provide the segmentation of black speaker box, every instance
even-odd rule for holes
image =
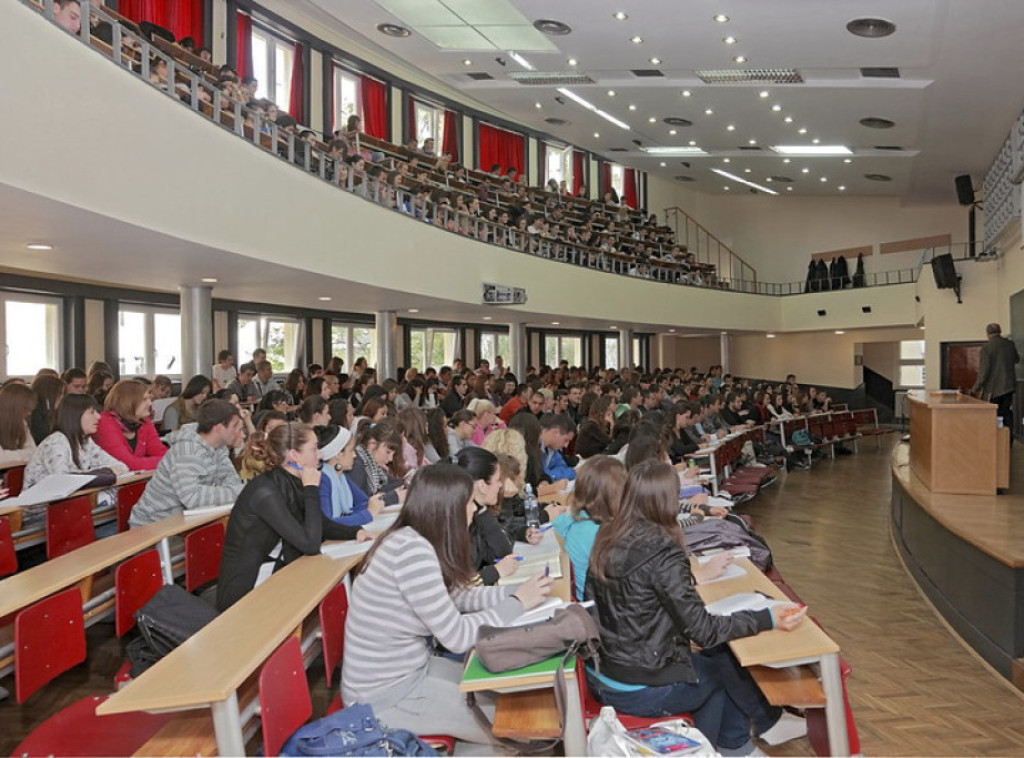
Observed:
[[[961,205],[968,206],[974,204],[974,191],[970,175],[960,175],[955,178],[955,184],[958,200]]]
[[[953,260],[952,255],[947,253],[933,258],[931,262],[934,277],[937,288],[942,289],[950,289],[955,288],[958,284],[958,277]]]

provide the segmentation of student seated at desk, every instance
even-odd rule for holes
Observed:
[[[112,456],[122,462],[131,470],[154,470],[167,450],[150,418],[152,403],[146,386],[133,379],[126,379],[118,382],[112,387],[105,400],[105,410],[100,416],[96,438],[97,443]]]
[[[517,586],[475,587],[468,527],[475,511],[472,476],[454,465],[440,463],[419,469],[411,482],[408,498],[397,520],[376,542],[364,560],[354,581],[345,633],[346,647],[342,675],[342,695],[345,703],[365,702],[373,706],[376,716],[387,724],[420,733],[443,732],[464,741],[491,744],[492,736],[478,725],[459,690],[463,664],[430,654],[433,641],[454,653],[466,653],[473,645],[480,625],[503,625],[542,602],[550,591],[551,579],[539,575]],[[494,705],[479,699],[486,712]]]
[[[646,717],[667,716],[684,712],[692,712],[696,725],[723,756],[756,754],[750,738],[751,729],[772,745],[806,735],[806,723],[768,705],[757,686],[738,665],[725,645],[731,639],[754,635],[769,629],[794,630],[806,612],[790,602],[767,610],[737,612],[728,617],[710,616],[696,591],[677,516],[679,481],[675,469],[669,464],[651,461],[637,465],[629,473],[620,510],[612,522],[599,530],[590,559],[585,596],[596,601],[602,643],[601,672],[587,671],[588,683],[598,700],[624,713]],[[703,648],[699,654],[691,653],[691,643]]]
[[[349,477],[357,487],[368,495],[383,494],[385,505],[393,505],[404,501],[406,490],[402,479],[392,475],[389,469],[396,454],[400,454],[402,447],[401,436],[393,422],[386,420],[374,425],[367,420],[361,420],[356,425],[357,445],[355,449],[356,457]]]
[[[273,429],[261,449],[266,461],[266,470],[247,484],[238,497],[228,522],[217,589],[217,608],[223,612],[274,572],[303,555],[319,554],[323,539],[373,539],[364,530],[331,522],[321,512],[319,487],[321,476],[316,436],[311,428],[290,421]]]
[[[323,463],[321,481],[319,486],[321,509],[325,516],[332,521],[347,526],[362,526],[373,520],[385,507],[383,495],[378,493],[371,498],[349,479],[345,472],[352,470],[355,459],[355,438],[348,429],[334,425],[314,427],[317,438],[318,453]]]
[[[37,405],[36,395],[28,385],[16,383],[9,383],[0,388],[0,464],[24,462],[30,459],[36,448],[36,444],[30,432],[29,421]]]

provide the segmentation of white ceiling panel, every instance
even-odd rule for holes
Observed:
[[[422,36],[443,50],[456,51],[489,51],[497,49],[491,42],[472,27],[466,26],[421,26],[416,31]]]
[[[445,5],[470,25],[530,25],[531,21],[525,17],[522,13],[506,0],[442,0]]]
[[[381,8],[395,16],[402,24],[410,27],[433,26],[458,26],[463,25],[464,21],[437,0],[375,0]]]
[[[494,44],[496,48],[520,52],[541,51],[557,51],[557,47],[551,42],[550,38],[538,31],[531,25],[480,25],[473,27]]]

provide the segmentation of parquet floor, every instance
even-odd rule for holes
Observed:
[[[1024,756],[1024,698],[962,647],[938,621],[900,565],[888,534],[889,447],[878,453],[870,441],[855,455],[817,462],[812,471],[786,474],[748,505],[757,527],[771,544],[780,570],[842,647],[844,656],[854,669],[848,684],[864,754],[869,756],[908,755],[949,756],[972,755]],[[20,708],[9,699],[0,703],[0,755],[9,755],[22,736],[54,710],[85,695],[109,692],[113,675],[123,659],[119,642],[113,639],[110,625],[102,624],[90,630],[89,663],[64,675]],[[315,713],[322,713],[330,697],[319,662],[309,670]],[[779,756],[812,755],[808,741],[801,740],[768,751]],[[1024,459],[1015,468],[1016,483],[1024,483]],[[1,684],[13,686],[8,677]]]

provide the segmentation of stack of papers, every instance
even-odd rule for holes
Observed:
[[[702,552],[698,559],[698,563],[702,565],[706,564],[714,556],[723,552],[727,552],[737,558],[749,558],[751,554],[749,547],[743,546],[738,546],[727,550],[716,548]]]
[[[370,540],[362,542],[350,541],[336,541],[323,544],[321,550],[321,554],[336,559],[340,559],[365,554],[374,543]]]
[[[779,601],[757,592],[749,592],[745,593],[739,593],[722,599],[706,606],[706,610],[709,614],[719,616],[730,616],[734,613],[746,610],[754,611],[767,609],[781,604],[785,601]]]
[[[383,512],[363,527],[368,531],[373,532],[383,532],[393,524],[398,519],[398,512]]]
[[[508,624],[506,626],[523,626],[548,620],[553,617],[554,613],[562,608],[568,607],[571,604],[556,598],[548,598],[545,602],[529,611],[525,612]],[[594,601],[586,601],[578,604],[582,607],[587,608],[594,606]]]
[[[4,506],[17,506],[22,507],[64,499],[76,491],[86,486],[96,478],[92,475],[70,474],[51,474],[32,486],[25,489],[16,497],[3,501]]]
[[[720,575],[711,579],[700,581],[698,584],[705,585],[746,576],[746,572],[741,566],[734,564],[729,564]]]
[[[507,577],[502,578],[497,582],[501,586],[519,584],[538,574],[543,574],[547,569],[549,577],[556,578],[562,577],[560,556],[561,550],[556,536],[551,529],[543,534],[541,542],[536,545],[516,541],[512,553],[522,558],[515,573]]]

